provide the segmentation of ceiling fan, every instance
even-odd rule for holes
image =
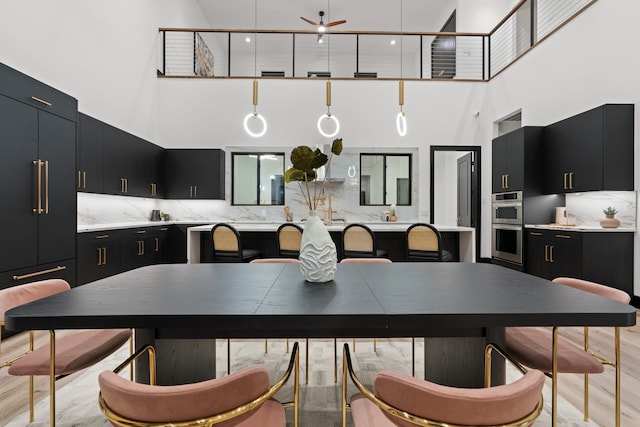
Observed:
[[[324,24],[323,19],[325,12],[320,10],[319,14],[320,18],[320,22],[318,23],[304,17],[301,17],[302,20],[312,25],[317,27],[317,32],[322,33],[326,32],[327,28],[346,23],[348,21],[344,20],[340,20],[331,22]]]

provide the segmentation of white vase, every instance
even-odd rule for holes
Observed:
[[[314,283],[324,283],[333,280],[337,267],[337,254],[336,247],[325,225],[315,211],[309,211],[308,217],[305,223],[302,236],[300,253],[299,258],[301,271],[306,281]]]

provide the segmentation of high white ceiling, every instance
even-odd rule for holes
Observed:
[[[350,31],[399,31],[401,26],[401,5],[402,7],[402,27],[404,31],[413,31],[424,32],[439,31],[458,4],[458,0],[257,0],[257,28],[271,30],[313,30],[312,26],[299,18],[303,16],[315,22],[319,21],[319,11],[325,11],[324,23],[346,19],[346,24],[334,27],[333,30]],[[215,0],[197,0],[211,28],[238,29],[253,29],[255,25],[254,19],[256,7],[254,0],[235,0],[231,1]]]

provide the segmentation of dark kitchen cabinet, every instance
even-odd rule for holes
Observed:
[[[169,262],[170,258],[171,250],[169,239],[169,227],[144,227],[146,228],[131,229],[123,230],[122,248],[123,254],[123,270],[127,270],[160,263]]]
[[[79,233],[77,236],[77,246],[78,250],[77,259],[77,268],[78,284],[84,284],[90,282],[122,272],[122,234],[120,230],[107,230],[97,232]]]
[[[542,190],[542,177],[540,165],[542,164],[542,136],[543,128],[530,126],[521,128],[495,138],[492,143],[492,193],[498,193],[512,191],[523,191],[531,195],[540,194]]]
[[[544,129],[545,177],[544,187],[547,194],[604,190],[615,191],[633,191],[634,161],[634,106],[630,104],[606,104],[548,126]]]
[[[28,280],[33,281],[50,276],[50,270],[60,264],[64,271],[76,257],[75,243],[76,223],[75,173],[76,167],[76,127],[75,116],[70,110],[78,104],[75,99],[18,72],[0,63],[0,158],[0,197],[2,201],[0,220],[5,226],[0,247],[0,272],[29,269]],[[24,274],[13,274],[0,286],[7,287],[20,283],[12,277]]]
[[[165,159],[164,168],[166,191],[166,197],[172,199],[225,199],[225,152],[220,149],[170,149],[165,151]]]
[[[551,230],[526,228],[525,272],[551,280],[562,276],[579,278],[605,284],[625,291],[631,295],[633,294],[633,232],[579,232],[560,230]]]
[[[85,114],[79,112],[79,132],[77,185],[78,191],[144,197],[162,197],[164,193],[162,182],[162,158],[164,150],[158,146]]]

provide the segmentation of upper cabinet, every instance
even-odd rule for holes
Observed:
[[[164,172],[166,188],[166,197],[172,199],[225,199],[225,152],[220,149],[167,149],[165,153]]]
[[[11,272],[0,276],[0,289],[25,282],[49,278],[54,274],[58,277],[65,277],[74,285],[75,270],[76,198],[75,190],[76,130],[77,101],[71,97],[0,63],[0,190],[2,205],[0,212],[0,222],[6,225],[0,247],[0,272]]]
[[[492,145],[492,192],[497,193],[513,191],[522,191],[530,195],[540,194],[542,190],[542,177],[540,168],[542,151],[542,127],[527,126],[513,131],[495,138]]]
[[[162,197],[164,193],[164,187],[161,182],[162,175],[160,171],[163,149],[149,142],[87,115],[79,112],[79,137],[77,183],[78,191],[145,197]]]
[[[630,104],[607,104],[555,123],[546,127],[544,133],[545,178],[544,189],[547,194],[604,190],[615,191],[632,191],[634,171],[634,106]]]

